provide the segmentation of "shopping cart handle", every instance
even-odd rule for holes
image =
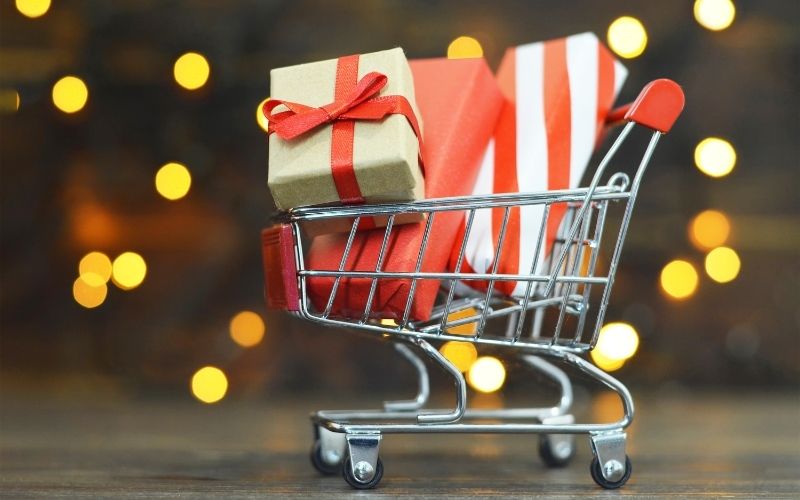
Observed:
[[[662,133],[668,133],[671,128],[683,110],[685,101],[684,93],[679,85],[670,79],[658,79],[647,84],[633,103],[615,109],[608,115],[607,122],[612,124],[623,121],[634,122]]]

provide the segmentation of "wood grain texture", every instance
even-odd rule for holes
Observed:
[[[800,497],[800,400],[796,394],[743,396],[705,395],[640,400],[636,422],[630,430],[628,451],[633,460],[634,474],[624,490],[606,493],[593,484],[587,468],[591,457],[587,438],[578,437],[578,455],[567,469],[547,470],[538,459],[536,436],[386,436],[380,452],[385,464],[385,477],[377,489],[367,493],[352,492],[340,477],[318,477],[307,460],[312,435],[306,411],[321,406],[319,400],[250,403],[227,401],[215,406],[181,403],[86,402],[26,401],[3,399],[1,415],[0,495],[11,498],[78,497],[143,498],[219,498],[397,496],[412,498],[447,497],[453,498],[544,495],[549,498],[693,496],[755,498]],[[594,400],[581,414],[588,418],[613,416]]]

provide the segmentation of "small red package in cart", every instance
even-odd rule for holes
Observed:
[[[410,61],[417,103],[425,125],[424,131],[426,184],[425,198],[437,198],[469,194],[474,185],[482,155],[494,129],[502,102],[502,98],[493,75],[483,59],[449,60],[444,58]],[[400,225],[392,230],[382,268],[385,272],[409,272],[415,269],[426,223]],[[427,246],[421,266],[423,272],[444,272],[461,220],[461,213],[439,213],[432,222]],[[380,318],[397,318],[402,316],[411,285],[410,280],[381,279],[376,286],[370,316]],[[385,232],[382,228],[356,233],[344,271],[374,271]],[[370,279],[345,278],[340,281],[332,311],[334,316],[360,316],[365,308],[372,283]],[[316,237],[311,244],[306,263],[309,269],[337,270],[347,242],[348,234],[329,234]],[[439,284],[437,280],[419,280],[409,316],[414,319],[426,319],[430,316]],[[320,310],[325,308],[333,286],[333,278],[316,277],[308,279],[308,293],[314,306]]]
[[[506,100],[493,137],[486,150],[473,194],[480,195],[496,193],[537,192],[578,187],[604,126],[605,122],[628,72],[591,32],[507,49],[498,71],[497,79]],[[529,274],[532,266],[544,213],[543,204],[511,208],[497,272],[501,274]],[[461,272],[492,273],[500,228],[504,217],[504,209],[487,209],[476,212],[461,267]],[[540,251],[546,255],[562,221],[566,206],[554,203],[548,217],[545,243]],[[495,283],[495,289],[507,295],[525,295],[526,283],[500,281]],[[482,281],[465,281],[466,286],[485,291],[488,284]],[[460,244],[456,244],[451,255],[450,268],[455,271]],[[463,224],[457,243],[462,241],[464,230]]]

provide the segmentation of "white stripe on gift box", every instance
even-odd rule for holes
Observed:
[[[492,263],[494,254],[492,231],[492,211],[488,209],[476,210],[475,216],[465,250],[465,258],[476,273],[487,273]],[[478,195],[492,194],[494,183],[494,139],[491,139],[485,152],[480,168],[473,194]]]

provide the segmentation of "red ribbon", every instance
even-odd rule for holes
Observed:
[[[422,156],[422,138],[416,116],[408,100],[403,95],[388,95],[375,97],[385,86],[388,81],[387,75],[372,71],[358,80],[358,55],[338,58],[334,102],[320,107],[313,107],[272,98],[264,104],[262,111],[269,123],[268,132],[277,134],[283,140],[290,140],[326,124],[333,123],[331,153],[331,167],[335,185],[341,201],[345,203],[363,203],[364,199],[355,176],[353,161],[354,127],[356,120],[378,121],[392,114],[400,114],[406,117],[419,141],[420,163]],[[283,106],[286,110],[275,113],[277,106]]]

